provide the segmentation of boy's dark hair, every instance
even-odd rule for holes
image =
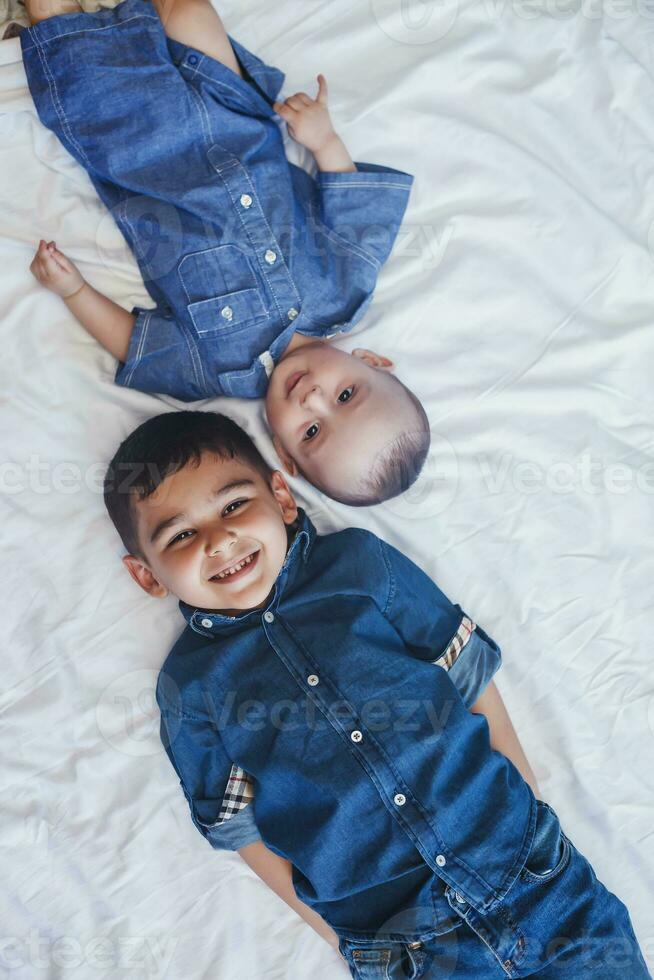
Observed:
[[[422,403],[394,374],[390,376],[402,389],[412,406],[414,414],[414,425],[392,441],[377,458],[369,473],[355,487],[345,488],[319,484],[316,480],[308,480],[330,498],[350,506],[371,506],[379,504],[406,491],[418,478],[427,457],[431,440],[430,424]],[[308,479],[300,469],[301,475]]]
[[[128,553],[143,558],[138,540],[136,516],[132,503],[134,499],[142,500],[150,496],[167,477],[181,470],[189,463],[199,464],[203,453],[210,452],[224,458],[237,458],[250,465],[260,473],[269,484],[272,471],[248,434],[232,419],[219,413],[196,411],[179,411],[164,413],[149,419],[136,428],[120,445],[108,467],[104,482],[104,501],[110,517]]]

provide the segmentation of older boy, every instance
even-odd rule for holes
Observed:
[[[128,552],[123,561],[137,583],[151,596],[177,595],[187,626],[163,665],[157,685],[163,743],[187,798],[193,823],[214,848],[237,848],[246,861],[343,953],[355,978],[524,977],[612,980],[649,977],[625,906],[597,880],[591,866],[563,833],[554,810],[535,796],[536,784],[491,679],[501,662],[499,646],[406,557],[371,533],[356,527],[320,537],[296,503],[280,471],[271,472],[248,437],[230,419],[210,413],[173,413],[144,422],[119,448],[107,472],[104,501]]]
[[[127,311],[95,291],[54,243],[41,242],[31,268],[40,282],[59,293],[82,325],[120,361],[116,383],[192,401],[213,396],[263,397],[277,451],[288,474],[300,473],[329,496],[353,505],[374,504],[402,492],[417,478],[429,447],[429,424],[418,399],[390,373],[390,359],[361,348],[349,355],[328,345],[329,339],[354,327],[370,303],[380,268],[389,255],[404,214],[413,177],[390,167],[354,162],[329,120],[326,79],[320,74],[316,99],[301,92],[276,102],[284,77],[227,35],[209,0],[125,0],[114,8],[84,14],[74,0],[26,0],[32,26],[20,34],[26,76],[40,118],[85,169],[133,251],[156,308]],[[313,153],[318,171],[316,179],[287,160],[277,118],[285,120],[293,137]]]

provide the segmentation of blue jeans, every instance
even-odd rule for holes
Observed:
[[[525,866],[502,902],[489,915],[481,916],[451,889],[446,890],[452,913],[452,930],[439,936],[411,937],[357,942],[341,937],[340,949],[355,980],[419,980],[429,978],[454,978],[465,979],[537,976],[543,980],[643,980],[651,977],[639,948],[626,906],[598,880],[589,862],[563,832],[554,809],[540,800],[536,836]]]

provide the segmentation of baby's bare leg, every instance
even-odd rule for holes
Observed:
[[[220,17],[209,0],[152,0],[162,22],[166,34],[173,39],[212,57],[216,60],[224,64],[238,74],[243,75]]]
[[[25,0],[25,4],[30,24],[33,25],[41,21],[57,15],[82,11],[81,5],[75,0]]]

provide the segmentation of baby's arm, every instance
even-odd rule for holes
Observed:
[[[356,168],[343,142],[334,130],[329,113],[327,84],[324,76],[320,73],[317,77],[319,89],[315,100],[302,91],[290,97],[283,102],[274,102],[273,107],[277,113],[287,124],[290,135],[298,142],[313,153],[319,170],[333,172],[355,172]]]
[[[484,714],[489,725],[491,746],[511,761],[531,788],[537,798],[542,799],[536,779],[525,755],[500,694],[494,682],[490,680],[483,692],[470,708],[471,712]]]
[[[96,290],[86,282],[77,268],[66,256],[57,249],[54,242],[45,243],[42,239],[29,269],[38,281],[62,298],[70,310],[87,331],[107,350],[121,362],[126,361],[131,335],[136,317]]]
[[[263,841],[259,840],[240,848],[238,852],[248,865],[268,886],[292,908],[324,939],[333,947],[338,950],[338,937],[325,920],[297,898],[292,881],[292,866],[290,862],[267,848]]]

